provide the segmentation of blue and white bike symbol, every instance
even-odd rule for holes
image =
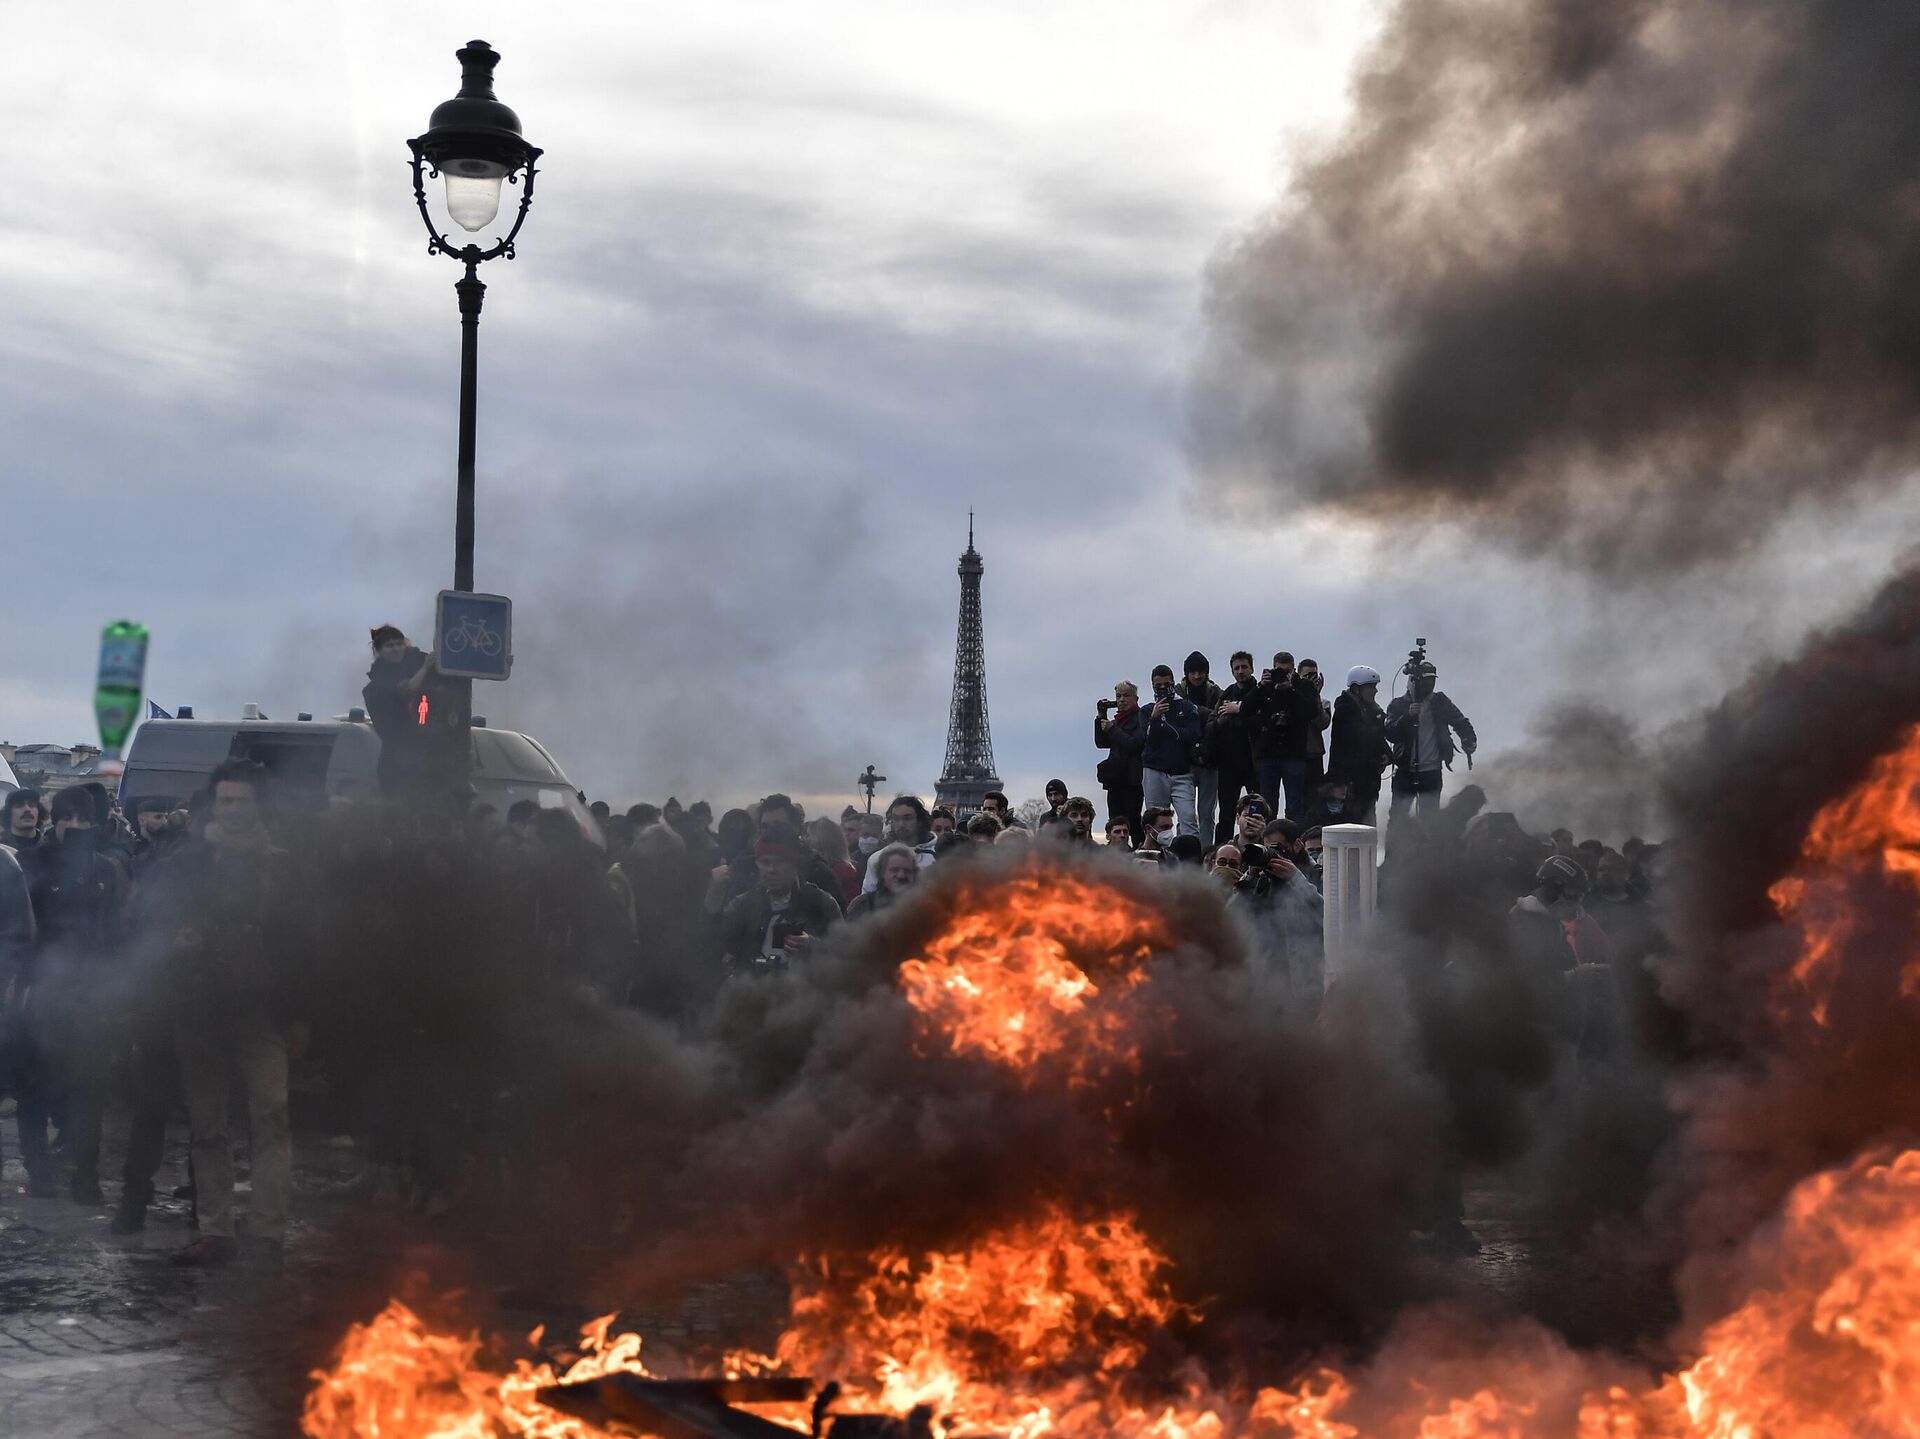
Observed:
[[[496,658],[502,653],[503,637],[490,627],[480,617],[470,615],[462,620],[458,627],[449,629],[443,639],[443,647],[449,655],[460,655],[470,648],[476,653],[487,658]]]

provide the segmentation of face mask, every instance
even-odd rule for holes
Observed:
[[[858,851],[863,855],[870,855],[880,846],[877,837],[862,835],[857,842]]]

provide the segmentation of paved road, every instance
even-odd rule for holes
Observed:
[[[289,1434],[298,1428],[290,1406],[300,1390],[300,1366],[289,1357],[307,1348],[301,1329],[315,1320],[304,1282],[323,1261],[320,1233],[309,1218],[290,1234],[288,1270],[278,1277],[237,1270],[203,1273],[172,1266],[169,1255],[192,1238],[186,1202],[165,1198],[152,1211],[145,1234],[122,1238],[108,1233],[109,1210],[85,1208],[65,1199],[27,1199],[12,1120],[0,1123],[7,1163],[0,1171],[0,1432],[23,1439],[89,1439],[93,1436],[247,1436]],[[345,1157],[316,1137],[298,1145],[296,1187],[304,1214],[344,1170]],[[160,1179],[163,1194],[185,1179],[185,1154],[178,1133]]]

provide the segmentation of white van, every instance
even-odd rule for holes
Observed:
[[[211,771],[225,759],[238,758],[262,764],[274,778],[275,803],[286,808],[323,808],[336,798],[366,798],[378,794],[379,737],[357,709],[344,719],[277,721],[254,717],[228,721],[187,718],[147,720],[135,731],[119,787],[122,806],[130,813],[136,800],[157,796],[183,805],[202,787]],[[471,782],[478,800],[491,805],[502,820],[512,804],[524,799],[572,814],[591,838],[599,833],[577,791],[550,753],[536,740],[523,734],[476,725],[472,730]]]

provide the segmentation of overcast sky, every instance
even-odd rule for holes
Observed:
[[[990,700],[999,770],[1018,800],[1056,773],[1090,791],[1093,699],[1199,646],[1222,672],[1233,647],[1313,653],[1330,670],[1397,661],[1417,632],[1433,640],[1445,684],[1497,750],[1553,692],[1595,686],[1651,722],[1677,715],[1873,583],[1892,543],[1873,513],[1815,547],[1784,534],[1740,572],[1696,574],[1625,597],[1550,567],[1470,553],[1457,535],[1366,532],[1308,517],[1237,522],[1196,495],[1183,455],[1185,390],[1200,341],[1206,265],[1281,197],[1291,157],[1340,124],[1350,71],[1378,16],[1361,2],[966,5],[807,3],[31,6],[11,14],[0,109],[17,144],[0,229],[8,604],[0,736],[19,742],[92,738],[91,684],[99,624],[126,615],[153,627],[149,690],[167,708],[335,712],[358,700],[368,626],[390,619],[419,634],[450,574],[458,335],[453,263],[428,255],[409,189],[404,141],[458,85],[453,50],[476,34],[502,52],[498,89],[547,153],[517,261],[490,263],[480,351],[478,586],[516,599],[517,675],[476,695],[478,711],[539,735],[594,797],[739,800],[775,787],[839,801],[864,763],[926,794],[941,763],[966,512],[979,511]]]

